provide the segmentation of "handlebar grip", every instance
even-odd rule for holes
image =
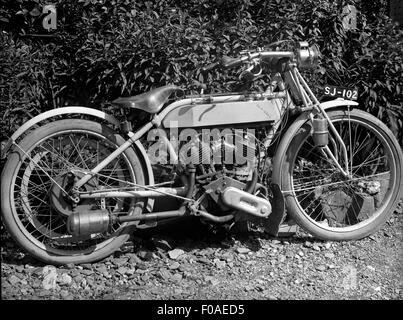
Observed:
[[[243,64],[244,60],[245,59],[239,58],[232,58],[227,56],[223,56],[222,59],[221,63],[223,67],[227,69],[235,67]]]
[[[202,68],[202,71],[208,71],[213,69],[217,67],[220,63],[221,62],[215,62],[213,63],[208,65]]]

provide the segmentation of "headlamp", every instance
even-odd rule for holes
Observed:
[[[299,42],[296,54],[297,62],[299,68],[304,69],[308,69],[315,68],[318,64],[318,63],[320,52],[317,46],[315,45],[309,46],[308,42]]]

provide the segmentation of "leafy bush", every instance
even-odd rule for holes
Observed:
[[[235,56],[242,50],[264,46],[273,41],[286,40],[317,42],[322,52],[322,61],[318,69],[307,75],[310,84],[319,93],[324,84],[348,86],[357,86],[360,92],[359,100],[361,107],[374,114],[390,125],[396,135],[402,140],[402,59],[401,55],[402,31],[385,16],[379,8],[385,8],[385,0],[377,0],[371,8],[365,1],[353,0],[342,3],[325,0],[288,1],[274,0],[192,0],[188,1],[160,0],[139,3],[127,0],[59,0],[56,4],[58,16],[58,28],[53,38],[33,38],[25,34],[45,32],[41,26],[41,5],[44,1],[3,1],[0,10],[0,23],[4,30],[1,35],[2,47],[0,67],[4,71],[0,82],[1,106],[4,111],[1,118],[1,136],[8,136],[23,122],[35,115],[46,110],[67,105],[84,105],[102,109],[108,107],[108,101],[120,96],[134,95],[164,84],[173,83],[190,89],[194,80],[206,83],[210,92],[239,90],[236,71],[225,72],[221,71],[202,72],[201,68],[225,54]],[[342,25],[341,7],[347,3],[356,5],[359,11],[357,31],[346,31]],[[254,84],[253,90],[264,86],[268,79],[264,78]]]
[[[50,80],[47,76],[47,62],[49,58],[44,51],[34,49],[28,43],[24,43],[18,40],[14,41],[9,35],[2,33],[0,37],[4,46],[0,55],[1,67],[3,71],[3,76],[1,80],[0,87],[1,98],[0,103],[2,111],[0,125],[2,129],[2,138],[11,131],[15,131],[21,124],[36,115],[46,110],[44,107],[49,100],[48,91]]]

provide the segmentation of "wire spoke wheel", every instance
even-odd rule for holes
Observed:
[[[320,147],[315,147],[312,137],[310,123],[306,122],[296,130],[294,136],[290,142],[286,154],[289,159],[284,158],[282,173],[283,188],[288,209],[298,223],[314,235],[328,240],[347,240],[361,238],[377,230],[387,219],[393,211],[402,192],[402,160],[401,149],[393,135],[380,121],[365,112],[355,110],[351,111],[330,111],[328,114],[342,139],[347,149],[348,168],[350,176],[346,177],[338,170],[334,163]],[[329,131],[329,147],[342,167],[347,167],[339,143]]]
[[[123,224],[115,223],[108,232],[79,237],[72,236],[67,230],[67,219],[73,211],[73,206],[68,194],[74,183],[111,154],[124,140],[107,127],[100,124],[84,120],[61,120],[39,128],[20,142],[6,164],[2,178],[2,207],[6,226],[19,244],[39,259],[54,263],[87,262],[100,259],[114,251],[127,237],[128,223]],[[103,169],[82,187],[81,191],[91,191],[107,189],[122,189],[133,183],[144,183],[143,171],[134,150],[130,149],[114,159]],[[131,198],[105,198],[101,199],[83,199],[76,205],[76,211],[105,209],[110,213],[133,213],[142,210],[143,201]]]

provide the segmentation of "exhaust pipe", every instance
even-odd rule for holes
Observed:
[[[272,211],[272,208],[270,202],[264,199],[236,188],[234,187],[229,187],[225,189],[221,195],[221,198],[224,204],[232,208],[237,209],[257,217],[264,218],[268,217]]]
[[[79,237],[99,233],[110,232],[113,224],[117,222],[122,223],[136,221],[142,221],[163,219],[184,216],[187,211],[186,200],[178,210],[158,212],[133,216],[133,215],[116,216],[111,214],[106,210],[84,210],[80,212],[76,212],[69,215],[67,222],[67,228],[69,233],[74,236]],[[191,199],[195,184],[195,168],[192,166],[188,168],[189,172],[189,176],[186,188],[183,190],[187,190],[186,197]]]
[[[86,211],[78,212],[71,214],[68,218],[67,227],[70,234],[77,237],[86,236],[98,233],[110,232],[113,224],[117,222],[121,223],[137,221],[145,221],[179,217],[185,215],[185,210],[178,210],[158,212],[134,216],[130,215],[118,216],[111,215],[107,210],[87,210]]]
[[[117,216],[112,215],[106,210],[86,210],[74,213],[69,216],[67,225],[69,233],[77,237],[87,236],[91,234],[102,233],[111,231],[111,226],[116,222],[124,223],[125,222],[155,220],[176,217],[180,217],[186,215],[186,207],[182,206],[179,210],[152,213],[141,215],[131,216],[133,215]],[[222,193],[221,198],[224,204],[230,207],[261,218],[266,218],[271,214],[272,208],[269,201],[233,187],[228,187]],[[234,215],[229,215],[221,217],[214,216],[206,212],[198,211],[200,216],[218,223],[226,222],[232,219]]]

